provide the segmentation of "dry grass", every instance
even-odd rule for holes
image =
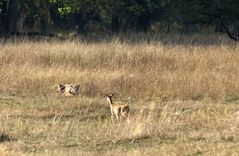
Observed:
[[[115,155],[155,155],[159,153],[163,155],[229,155],[238,154],[239,140],[239,107],[238,103],[239,95],[239,47],[237,43],[232,43],[223,37],[198,35],[192,36],[177,35],[164,38],[164,35],[141,34],[115,38],[110,41],[106,39],[100,42],[70,41],[31,41],[27,40],[15,42],[9,42],[0,45],[0,155],[28,154],[33,153],[37,155],[94,155],[98,154]],[[132,97],[133,101],[130,105],[132,112],[130,124],[111,121],[109,107],[103,93],[109,93],[113,92],[118,95],[117,99],[127,101],[128,96]],[[81,85],[81,96],[69,98],[59,97],[54,91],[54,85],[61,83],[76,83]]]
[[[1,66],[0,73],[4,83],[0,83],[0,91],[7,93],[11,92],[19,94],[34,95],[38,94],[43,95],[48,95],[51,91],[49,87],[60,82],[71,83],[76,82],[82,84],[82,89],[84,95],[91,96],[101,95],[102,92],[111,91],[117,92],[137,98],[158,97],[185,98],[191,98],[202,97],[220,99],[239,95],[239,72],[238,55],[239,49],[238,45],[221,43],[205,46],[205,45],[175,44],[167,44],[165,45],[160,42],[149,44],[143,42],[138,44],[120,43],[117,39],[111,42],[91,43],[86,43],[73,41],[59,42],[32,42],[28,41],[14,44],[10,43],[1,46],[0,58]],[[190,40],[183,37],[182,40]]]

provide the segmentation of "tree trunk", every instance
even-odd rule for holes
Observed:
[[[114,33],[118,33],[119,31],[119,27],[120,29],[119,24],[119,20],[118,16],[114,15],[112,17],[112,32]]]
[[[8,2],[8,6],[6,20],[5,31],[7,36],[11,33],[17,32],[17,27],[19,15],[19,4],[18,0],[9,0]]]
[[[147,12],[139,16],[136,24],[136,30],[138,31],[142,31],[146,32],[150,26],[150,14]]]
[[[111,20],[112,24],[111,22],[112,26],[112,32],[114,33],[118,33],[120,28],[119,19],[119,17],[117,11],[116,4],[116,0],[113,0],[113,4],[112,8],[113,6],[112,11],[113,9],[112,16],[112,22]]]
[[[171,21],[167,20],[167,33],[171,32],[170,31],[170,22]]]
[[[6,0],[4,0],[4,2],[3,0],[1,4],[0,2],[0,33],[1,31],[0,35],[4,35],[6,30],[5,31],[6,27],[6,22],[7,8],[7,4],[8,4]]]

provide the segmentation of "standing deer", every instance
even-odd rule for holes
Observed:
[[[115,114],[116,119],[119,121],[121,115],[126,118],[127,118],[128,123],[129,122],[130,108],[128,104],[125,104],[113,103],[112,99],[113,95],[113,94],[110,95],[106,94],[107,100],[109,103],[110,104],[111,116],[113,118]]]

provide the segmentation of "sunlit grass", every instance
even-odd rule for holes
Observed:
[[[238,103],[239,89],[239,48],[236,43],[232,43],[220,36],[213,36],[197,35],[191,36],[183,35],[169,36],[146,34],[129,34],[129,36],[120,36],[111,40],[104,39],[98,42],[72,41],[20,41],[16,43],[9,42],[0,45],[0,155],[42,154],[49,155],[95,155],[99,154],[114,155],[195,155],[232,155],[238,153],[239,141],[238,135],[239,107]],[[110,118],[109,106],[104,96],[105,93],[115,93],[116,100],[128,102],[132,110],[129,124],[123,121],[118,123]],[[57,94],[54,88],[58,83],[76,83],[81,85],[81,95],[77,97],[62,97]],[[127,99],[131,96],[131,101]]]

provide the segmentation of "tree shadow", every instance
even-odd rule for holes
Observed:
[[[237,42],[233,41],[234,40],[229,39],[227,35],[223,33],[172,33],[150,32],[123,32],[116,34],[104,32],[94,32],[96,33],[90,32],[81,34],[77,34],[69,36],[66,35],[64,36],[51,33],[47,34],[31,32],[27,33],[15,33],[10,35],[8,39],[1,38],[1,43],[10,42],[19,42],[31,40],[32,42],[45,41],[53,42],[57,41],[61,42],[70,41],[77,41],[90,44],[95,43],[110,43],[115,42],[127,44],[153,44],[172,45],[195,46],[199,46],[222,45],[236,45]]]
[[[87,43],[109,43],[116,42],[128,44],[150,44],[155,45],[153,44],[172,45],[195,46],[200,46],[221,45],[236,45],[237,42],[230,40],[226,34],[220,33],[214,34],[216,33],[188,33],[190,34],[182,33],[168,33],[142,32],[127,32],[123,33],[120,33],[116,35],[115,34],[99,33],[90,33],[82,35],[78,35],[75,39]]]

